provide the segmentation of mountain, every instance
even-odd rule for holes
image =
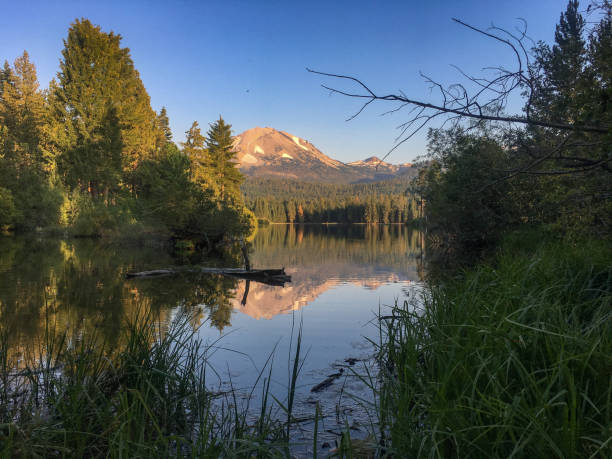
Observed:
[[[326,155],[308,141],[291,134],[268,127],[262,128],[256,127],[236,136],[234,145],[238,153],[239,168],[246,176],[291,179],[305,181],[336,183],[358,183],[389,179],[401,176],[412,176],[416,174],[416,169],[409,163],[394,165],[382,161],[378,158],[373,156],[364,160],[345,164]]]
[[[254,282],[250,283],[246,298],[244,294],[246,287],[246,281],[239,281],[235,295],[230,301],[234,310],[238,310],[256,319],[270,319],[279,314],[286,314],[300,309],[315,301],[323,293],[340,285],[350,284],[360,286],[367,289],[374,290],[385,284],[402,282],[407,283],[417,279],[416,273],[412,275],[413,279],[407,279],[405,273],[394,273],[376,272],[375,278],[358,279],[358,275],[370,275],[373,270],[365,268],[364,265],[351,265],[341,266],[319,266],[306,268],[291,268],[285,271],[292,276],[292,283],[282,288],[276,287]],[[337,268],[344,269],[355,266],[358,271],[352,271],[346,280],[340,280],[335,276],[325,277],[329,269]]]
[[[360,160],[348,163],[347,165],[356,167],[376,169],[380,172],[385,172],[395,174],[403,169],[411,168],[413,164],[409,163],[405,163],[397,165],[390,164],[385,162],[376,156],[372,156],[364,160]]]

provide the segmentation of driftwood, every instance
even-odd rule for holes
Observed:
[[[174,270],[168,269],[158,269],[160,270],[155,270],[139,272],[131,273],[126,273],[126,278],[151,277],[154,277],[171,275],[179,272]]]
[[[339,372],[329,375],[325,380],[311,388],[311,392],[316,392],[314,393],[320,392],[332,385],[335,380],[341,377],[344,371],[344,369],[340,368]]]
[[[194,272],[225,275],[243,279],[250,280],[274,286],[284,286],[284,284],[291,281],[291,276],[286,274],[284,268],[278,269],[252,269],[228,268],[219,268],[197,267],[198,268],[180,269],[162,269],[130,273],[125,274],[127,278],[140,278],[166,276],[184,272]]]

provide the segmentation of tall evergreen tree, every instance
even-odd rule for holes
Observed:
[[[210,162],[206,145],[206,139],[202,134],[198,122],[194,121],[190,129],[186,131],[186,141],[182,143],[183,151],[188,157],[191,163],[191,172],[192,180],[203,188],[212,188],[210,172]]]
[[[233,144],[233,138],[231,134],[231,125],[227,124],[220,115],[219,120],[212,124],[207,134],[206,143],[209,155],[211,168],[211,174],[218,187],[221,199],[231,198],[241,201],[240,185],[244,179],[242,173],[237,169],[236,154]]]
[[[35,66],[30,60],[26,51],[15,60],[13,68],[5,64],[0,77],[1,92],[0,103],[0,177],[2,185],[13,195],[16,208],[16,216],[21,217],[13,223],[28,226],[37,226],[47,223],[53,218],[54,210],[53,198],[48,179],[53,169],[53,159],[46,149],[46,103],[43,93],[39,88]]]
[[[555,29],[555,39],[552,46],[540,43],[535,50],[535,69],[539,77],[535,82],[534,94],[526,107],[540,119],[598,126],[609,125],[612,96],[611,75],[612,52],[612,29],[610,25],[610,6],[606,1],[603,6],[605,15],[600,23],[587,30],[587,23],[581,14],[577,0],[570,0]],[[568,138],[567,133],[530,126],[527,131],[527,141],[519,143],[520,148],[527,146],[524,156],[528,155],[526,161],[533,161],[534,155],[541,157],[541,169],[556,171],[562,169],[563,173],[524,181],[530,183],[517,188],[531,191],[518,201],[532,201],[530,209],[538,209],[538,214],[533,217],[548,222],[556,222],[566,230],[571,226],[588,231],[608,231],[610,210],[610,135],[576,131]],[[559,148],[559,158],[546,162],[547,152]]]
[[[1,68],[0,71],[0,99],[2,98],[4,82],[9,82],[7,83],[11,84],[13,80],[13,78],[12,70],[8,62],[5,59],[2,70]]]
[[[542,77],[538,82],[534,99],[533,108],[542,119],[549,119],[565,120],[569,122],[582,121],[580,116],[585,103],[584,94],[592,83],[591,72],[584,72],[587,61],[587,50],[584,35],[585,21],[578,9],[579,5],[578,0],[570,0],[565,11],[561,15],[555,31],[555,42],[553,47],[541,42],[535,50],[536,65],[541,72]]]
[[[3,139],[2,157],[5,164],[9,162],[17,174],[27,168],[31,169],[42,170],[43,155],[41,146],[43,127],[45,115],[45,99],[39,88],[35,67],[29,59],[28,53],[24,51],[23,55],[15,60],[14,69],[7,68],[3,71],[2,92],[2,97],[0,101],[0,122],[5,128]]]
[[[158,123],[165,137],[168,142],[172,141],[172,133],[169,124],[169,120],[166,108],[162,107],[158,116]]]
[[[172,133],[169,124],[169,120],[166,108],[162,107],[159,113],[156,117],[157,138],[156,139],[156,149],[159,153],[165,149],[166,145],[172,143]]]
[[[589,37],[588,51],[591,70],[594,75],[592,88],[592,99],[589,107],[592,111],[592,117],[598,121],[605,125],[610,125],[610,120],[612,117],[612,3],[606,1],[602,7],[604,13],[602,19],[594,28]]]
[[[57,85],[52,85],[54,93],[53,120],[59,128],[52,129],[62,152],[61,171],[68,184],[88,191],[94,196],[117,188],[123,179],[127,179],[139,162],[151,156],[155,150],[156,116],[150,105],[149,97],[135,68],[128,49],[120,46],[121,36],[112,32],[106,33],[86,19],[73,22],[64,43]]]

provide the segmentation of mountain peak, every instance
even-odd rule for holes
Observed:
[[[370,157],[365,159],[364,162],[367,163],[382,163],[382,160],[376,156],[372,156]]]
[[[399,171],[399,167],[382,162],[374,156],[362,161],[345,164],[324,154],[311,143],[295,135],[269,127],[256,127],[243,132],[235,137],[234,146],[237,152],[239,167],[243,173],[250,176],[332,183],[350,183],[385,179],[392,178]]]

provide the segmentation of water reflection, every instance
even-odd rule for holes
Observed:
[[[421,257],[422,234],[403,226],[370,226],[362,225],[340,226],[292,226],[278,225],[261,230],[254,242],[254,265],[260,267],[285,267],[287,273],[292,276],[292,283],[280,289],[260,284],[250,285],[247,303],[242,308],[235,299],[233,307],[252,317],[269,319],[277,315],[298,309],[312,302],[324,292],[342,283],[348,283],[375,290],[383,284],[417,280],[421,278],[416,261]],[[241,283],[238,290],[245,289],[245,284]]]
[[[261,229],[252,244],[251,265],[256,268],[285,268],[293,280],[283,288],[218,275],[184,272],[168,277],[125,280],[126,272],[150,270],[197,262],[206,266],[233,267],[241,264],[240,250],[231,251],[216,259],[200,259],[194,254],[181,258],[160,247],[124,247],[91,240],[0,237],[0,346],[8,344],[7,358],[10,366],[22,367],[45,354],[45,335],[66,335],[65,346],[83,340],[105,343],[110,352],[124,349],[121,326],[142,314],[150,313],[158,317],[162,330],[180,310],[190,311],[204,345],[208,387],[214,392],[236,391],[237,396],[252,393],[263,369],[270,378],[270,393],[282,401],[286,395],[290,360],[295,348],[295,324],[303,325],[303,360],[295,395],[294,416],[305,419],[312,416],[316,403],[324,415],[326,431],[320,433],[320,441],[334,442],[335,432],[342,431],[346,425],[366,425],[371,421],[367,413],[348,402],[348,394],[359,400],[371,400],[371,388],[361,379],[375,373],[365,370],[367,364],[375,365],[372,348],[367,339],[377,340],[378,331],[374,317],[379,305],[388,305],[408,294],[414,283],[422,278],[422,234],[403,226],[292,226],[278,225]],[[347,361],[358,362],[330,387],[315,394],[310,389],[348,365]]]
[[[154,312],[165,323],[177,307],[195,311],[194,326],[207,319],[210,326],[222,331],[231,326],[236,313],[241,313],[257,319],[267,319],[304,307],[328,290],[340,284],[351,284],[367,289],[375,289],[384,284],[416,280],[420,277],[416,262],[421,252],[421,234],[402,226],[275,226],[261,229],[253,242],[251,262],[255,268],[285,268],[294,280],[283,288],[251,282],[247,289],[246,281],[223,276],[188,273],[162,278],[125,280],[125,272],[152,269],[176,265],[185,261],[158,247],[122,247],[98,241],[73,239],[69,240],[29,237],[4,237],[0,239],[0,323],[11,344],[20,348],[37,346],[38,340],[51,323],[59,333],[70,329],[71,339],[94,334],[113,348],[119,345],[120,325],[140,312]],[[239,251],[226,254],[224,259],[199,260],[203,265],[238,266],[241,260]]]

